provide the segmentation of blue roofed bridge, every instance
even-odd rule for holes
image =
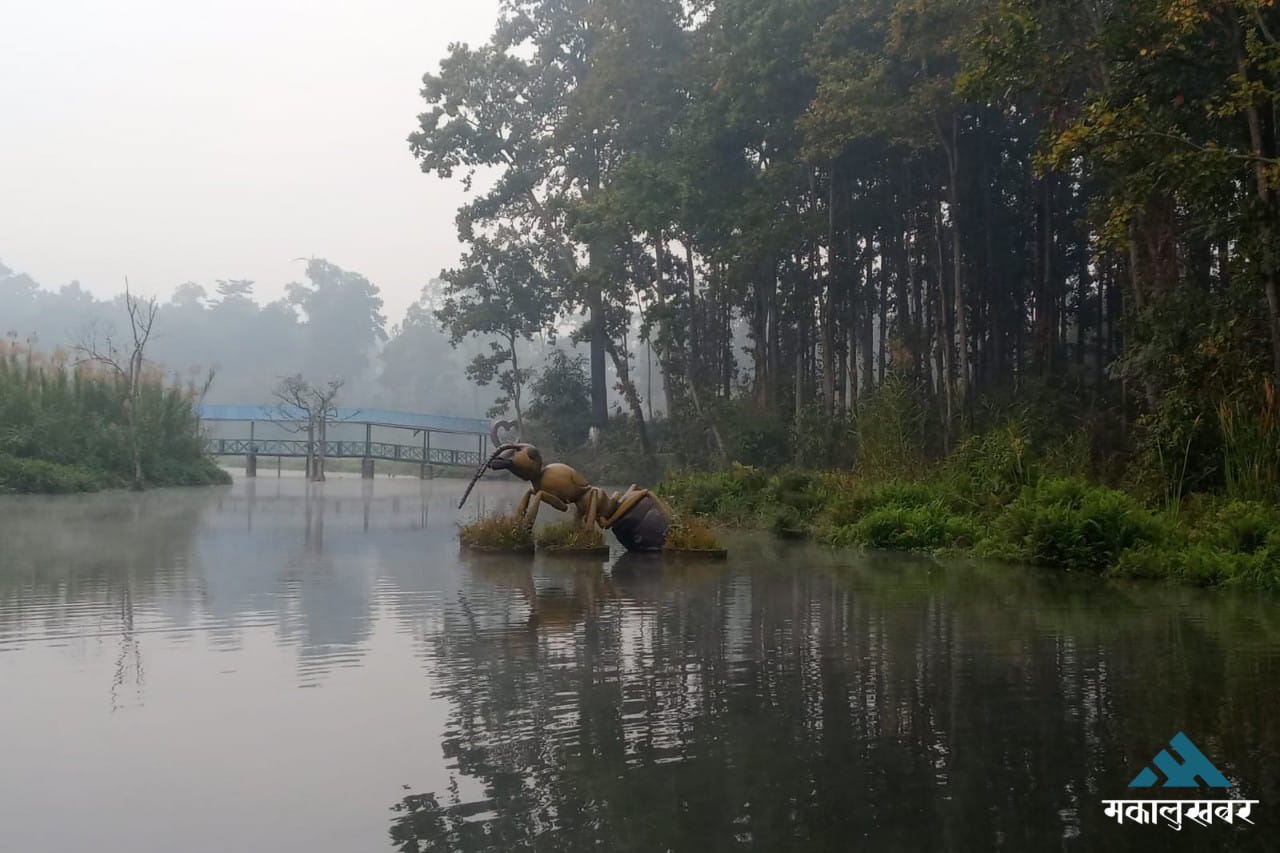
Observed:
[[[258,457],[293,458],[362,459],[362,477],[373,478],[375,460],[418,464],[421,477],[430,478],[433,467],[476,468],[489,452],[489,422],[483,419],[454,417],[369,408],[339,408],[327,422],[326,441],[307,441],[305,412],[288,406],[203,404],[196,407],[212,453],[219,456],[244,456],[246,461],[246,477],[256,477]]]

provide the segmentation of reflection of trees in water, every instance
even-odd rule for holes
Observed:
[[[0,541],[5,545],[0,565],[0,638],[29,636],[72,637],[91,633],[118,642],[108,700],[113,711],[124,704],[122,693],[129,687],[141,699],[145,671],[136,623],[138,609],[160,598],[188,598],[196,594],[196,583],[183,569],[190,561],[193,539],[201,516],[216,497],[216,490],[178,492],[122,493],[74,498],[26,498],[6,500],[0,513]]]
[[[205,631],[215,648],[238,649],[246,627],[275,628],[280,642],[297,644],[301,678],[312,682],[337,666],[358,664],[365,652],[375,605],[369,565],[387,563],[417,565],[402,552],[420,552],[420,538],[365,536],[364,532],[421,531],[428,521],[428,493],[379,495],[369,483],[333,483],[328,495],[303,481],[242,481],[237,487],[0,500],[0,642],[17,645],[39,638],[101,638],[116,645],[109,695],[112,708],[128,703],[131,690],[141,699],[145,635],[159,625]]]
[[[409,794],[395,805],[390,837],[398,850],[849,850],[862,841],[877,849],[1038,849],[1068,845],[1122,849],[1150,844],[1149,835],[1118,832],[1104,821],[1099,799],[1127,796],[1126,782],[1177,730],[1184,729],[1263,802],[1276,793],[1275,752],[1259,754],[1259,744],[1275,745],[1276,657],[1252,657],[1251,672],[1231,671],[1229,644],[1260,612],[1226,613],[1211,601],[1206,610],[1232,623],[1226,631],[1205,625],[1204,612],[1145,606],[1142,598],[1172,594],[1143,587],[1136,602],[1115,590],[1002,567],[989,571],[887,571],[872,560],[852,570],[786,569],[766,553],[750,576],[685,569],[617,571],[590,596],[573,592],[580,624],[560,627],[532,624],[515,601],[528,597],[516,572],[475,571],[467,594],[473,606],[451,609],[435,641],[436,676],[453,709],[442,747],[458,775],[447,792]],[[1268,837],[1263,814],[1256,832],[1233,840],[1262,850]],[[788,563],[820,563],[820,552],[808,551]],[[483,796],[463,796],[469,779],[483,786]],[[575,573],[563,585],[593,585]]]

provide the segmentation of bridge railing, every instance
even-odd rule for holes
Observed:
[[[329,441],[325,442],[324,454],[326,458],[368,458],[381,460],[431,464],[444,466],[475,467],[481,462],[480,451],[446,448],[425,448],[420,445],[410,445],[385,442],[351,441]],[[210,438],[210,450],[214,455],[225,456],[250,455],[288,457],[305,457],[319,454],[320,442],[288,439],[260,439]]]

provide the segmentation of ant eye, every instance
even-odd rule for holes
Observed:
[[[541,457],[540,452],[536,447],[532,447],[528,449],[527,453],[530,459],[534,461],[540,461]]]

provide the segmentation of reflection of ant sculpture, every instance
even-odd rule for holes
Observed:
[[[473,487],[487,469],[508,471],[531,485],[517,508],[517,515],[527,527],[533,525],[541,504],[545,503],[562,512],[574,505],[579,524],[592,528],[611,529],[626,549],[634,551],[654,551],[662,548],[674,516],[670,508],[649,490],[632,485],[624,492],[608,495],[603,489],[591,485],[576,469],[561,463],[544,464],[539,448],[525,442],[499,445],[489,459],[480,466],[463,496],[459,509],[465,503]]]

